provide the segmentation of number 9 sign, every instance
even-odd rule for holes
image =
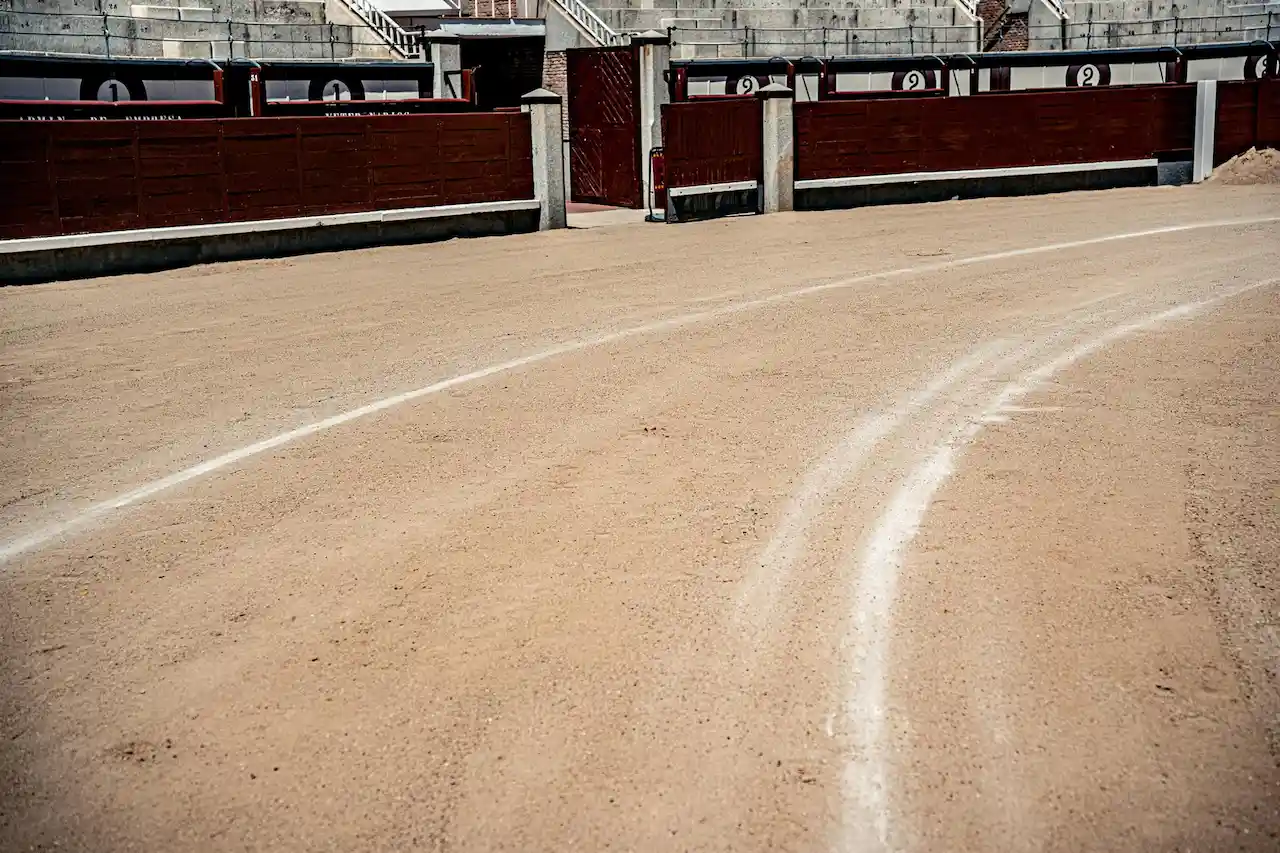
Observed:
[[[910,69],[909,70],[894,72],[890,87],[895,91],[925,91],[937,88],[937,78],[934,70]]]
[[[1109,65],[1103,64],[1082,64],[1070,66],[1067,70],[1067,86],[1072,87],[1094,87],[1111,85],[1111,71]]]
[[[768,78],[761,78],[751,75],[745,75],[737,79],[729,78],[726,82],[726,94],[748,95],[757,92],[762,85],[767,85]]]
[[[1256,80],[1276,77],[1280,72],[1280,61],[1266,54],[1248,56],[1244,61],[1244,80]]]

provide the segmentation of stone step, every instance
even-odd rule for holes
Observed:
[[[212,7],[150,4],[145,5],[135,4],[130,7],[130,15],[135,18],[148,18],[181,21],[193,21],[210,22],[214,20]]]

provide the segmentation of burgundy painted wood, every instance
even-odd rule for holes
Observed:
[[[1252,147],[1265,147],[1280,148],[1280,80],[1266,79],[1253,81],[1222,81],[1217,86],[1217,110],[1214,146],[1214,164],[1218,165]]]
[[[915,172],[942,171],[1146,159],[1166,154],[1190,159],[1194,130],[1195,89],[1194,85],[1158,85],[1043,92],[1015,92],[964,97],[860,101],[804,102],[796,104],[796,140],[797,180]]]
[[[728,98],[676,102],[662,106],[665,171],[667,187],[695,186],[736,181],[761,180],[762,173],[762,102],[757,98]]]
[[[529,115],[519,113],[466,113],[456,114],[159,121],[0,122],[0,238],[26,237],[516,199],[534,197]]]
[[[570,201],[638,208],[642,206],[641,163],[642,153],[639,149],[640,96],[640,68],[638,48],[629,46],[573,49],[566,51],[568,94],[567,102],[570,164]]]

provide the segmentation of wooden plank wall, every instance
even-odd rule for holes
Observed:
[[[735,181],[761,180],[762,174],[762,105],[758,98],[706,100],[673,103],[662,106],[664,159],[667,187],[694,186]]]
[[[960,170],[1142,159],[1171,154],[1190,160],[1194,134],[1195,85],[1159,85],[1039,92],[1015,92],[964,97],[812,102],[796,103],[796,140],[797,180],[917,172]]]
[[[1214,166],[1218,165],[1252,147],[1280,148],[1280,80],[1260,80],[1256,81],[1222,81],[1217,88],[1218,105],[1214,146]]]
[[[156,121],[0,122],[0,238],[28,237],[528,198],[534,197],[529,116],[521,112],[459,114]]]

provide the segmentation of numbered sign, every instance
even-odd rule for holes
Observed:
[[[115,78],[107,78],[98,85],[96,93],[96,100],[103,102],[127,102],[136,99],[127,84]]]
[[[354,77],[346,78],[315,78],[310,81],[308,88],[308,101],[361,101],[365,99],[365,92],[361,79]]]
[[[930,69],[911,69],[894,73],[891,82],[891,88],[896,91],[925,91],[937,89],[937,76],[935,71]]]
[[[769,83],[769,78],[750,75],[745,75],[738,78],[728,78],[726,81],[725,94],[746,95],[753,94]]]
[[[1244,80],[1256,80],[1277,77],[1280,73],[1278,66],[1278,61],[1265,54],[1260,55],[1247,56],[1244,63]]]
[[[352,95],[350,87],[347,83],[341,80],[332,80],[324,83],[322,89],[323,95],[322,99],[328,101],[348,101],[352,99]]]
[[[1070,66],[1067,71],[1067,85],[1071,87],[1094,87],[1111,85],[1111,71],[1109,65],[1088,63]]]

